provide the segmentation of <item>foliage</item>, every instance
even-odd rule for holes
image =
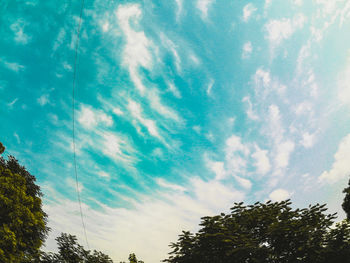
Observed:
[[[113,262],[108,255],[106,255],[101,252],[94,250],[93,252],[84,249],[84,247],[79,244],[76,237],[72,235],[63,233],[58,237],[56,239],[58,246],[58,253],[46,253],[42,252],[40,263],[45,263],[111,263]]]
[[[135,254],[133,252],[131,255],[130,253],[128,260],[129,258],[129,263],[145,263],[142,261],[137,260],[137,258]],[[122,263],[126,263],[124,262],[119,262]]]
[[[184,231],[179,237],[178,241],[169,245],[173,250],[164,262],[175,263],[191,263],[196,262],[207,263],[242,262],[246,263],[255,262],[279,263],[290,262],[345,262],[350,256],[350,225],[346,220],[331,230],[335,214],[323,214],[327,210],[324,205],[316,205],[303,209],[292,210],[291,203],[288,199],[287,201],[273,203],[269,200],[266,204],[258,202],[253,205],[246,206],[242,203],[236,203],[228,215],[222,214],[211,217],[202,217],[201,228],[196,234]],[[337,259],[341,261],[333,261]]]
[[[345,193],[345,197],[342,204],[342,207],[346,214],[348,220],[350,220],[350,180],[349,178],[348,187],[343,190],[343,193]]]
[[[22,166],[18,162],[12,155],[6,160],[0,156],[0,262],[9,263],[28,262],[34,258],[39,253],[39,249],[46,237],[49,229],[46,227],[47,219],[47,215],[42,209],[41,192],[40,187],[35,184],[35,178]],[[4,151],[4,146],[0,143],[0,152]]]
[[[1,142],[0,143],[0,154],[2,154],[5,150],[5,148]]]

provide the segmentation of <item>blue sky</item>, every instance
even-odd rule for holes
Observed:
[[[291,198],[295,206],[302,207],[312,203],[327,203],[331,212],[338,212],[341,220],[344,216],[341,210],[342,195],[350,170],[350,35],[350,2],[319,0],[218,1],[212,0],[182,1],[118,1],[86,0],[83,14],[77,71],[76,94],[76,134],[77,160],[80,191],[90,247],[102,250],[118,262],[133,251],[146,262],[158,262],[166,257],[169,243],[176,240],[181,230],[196,230],[200,217],[226,211],[237,201],[250,202]],[[72,144],[72,88],[75,40],[81,1],[7,1],[0,9],[0,106],[1,140],[7,148],[6,153],[14,155],[37,177],[45,196],[45,208],[50,217],[49,224],[53,229],[47,242],[47,250],[55,249],[54,239],[61,231],[76,234],[84,245],[84,241],[75,189]]]

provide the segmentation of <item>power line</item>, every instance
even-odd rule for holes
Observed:
[[[80,38],[80,31],[81,27],[82,17],[84,6],[84,0],[82,0],[81,3],[80,14],[78,26],[77,31],[77,37],[75,47],[74,69],[73,74],[72,100],[72,126],[73,151],[74,173],[75,171],[76,188],[77,196],[79,204],[81,220],[84,232],[84,234],[88,249],[90,249],[86,232],[86,230],[82,208],[80,195],[79,188],[79,184],[77,168],[76,154],[75,133],[75,92],[76,80],[77,64],[78,50]]]

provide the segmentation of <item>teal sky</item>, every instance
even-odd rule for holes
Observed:
[[[291,198],[295,206],[302,207],[312,203],[327,203],[330,211],[339,213],[339,220],[345,216],[341,210],[342,194],[350,172],[350,1],[309,0],[223,1],[207,0],[127,1],[85,0],[78,56],[76,87],[76,139],[78,172],[83,210],[90,246],[109,254],[117,263],[133,251],[147,263],[158,262],[166,257],[169,243],[175,241],[182,230],[196,230],[200,217],[226,211],[237,201],[251,202]],[[74,233],[85,246],[76,195],[72,145],[72,89],[75,48],[81,1],[19,1],[2,0],[0,6],[0,139],[7,148],[5,153],[15,155],[36,177],[45,195],[44,202],[52,230],[47,243],[47,250],[54,250],[54,238],[61,232]]]

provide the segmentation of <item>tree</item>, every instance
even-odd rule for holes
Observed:
[[[69,234],[63,233],[56,239],[58,246],[58,253],[46,253],[42,252],[40,263],[45,263],[113,263],[109,256],[101,252],[94,250],[93,252],[84,249],[84,247],[79,244],[76,237]]]
[[[40,187],[35,184],[35,178],[22,166],[18,162],[13,156],[9,156],[7,160],[0,156],[0,262],[8,263],[29,262],[33,260],[38,256],[40,248],[48,233],[47,220],[47,215],[42,209],[42,203],[41,199],[42,195]],[[4,153],[5,148],[0,142],[0,153]]]
[[[350,180],[349,178],[348,187],[343,190],[343,193],[345,193],[345,195],[342,205],[342,207],[346,214],[348,220],[350,220]]]
[[[0,154],[2,154],[5,150],[5,148],[1,142],[0,143]]]
[[[128,260],[129,258],[129,263],[145,263],[142,261],[137,260],[137,258],[135,254],[133,252],[131,255],[130,253]],[[124,262],[119,262],[122,263],[126,263]]]
[[[301,209],[292,210],[290,200],[272,203],[273,202],[262,203],[258,202],[253,205],[246,206],[242,203],[235,203],[228,215],[222,214],[210,217],[203,217],[200,225],[201,229],[195,234],[188,232],[183,232],[176,243],[171,244],[172,251],[168,259],[162,262],[177,263],[188,263],[198,262],[205,263],[264,262],[270,263],[307,262],[323,263],[334,262],[335,255],[339,259],[348,259],[350,255],[350,226],[347,220],[331,229],[335,218],[335,214],[323,214],[327,210],[324,205],[316,205]]]

